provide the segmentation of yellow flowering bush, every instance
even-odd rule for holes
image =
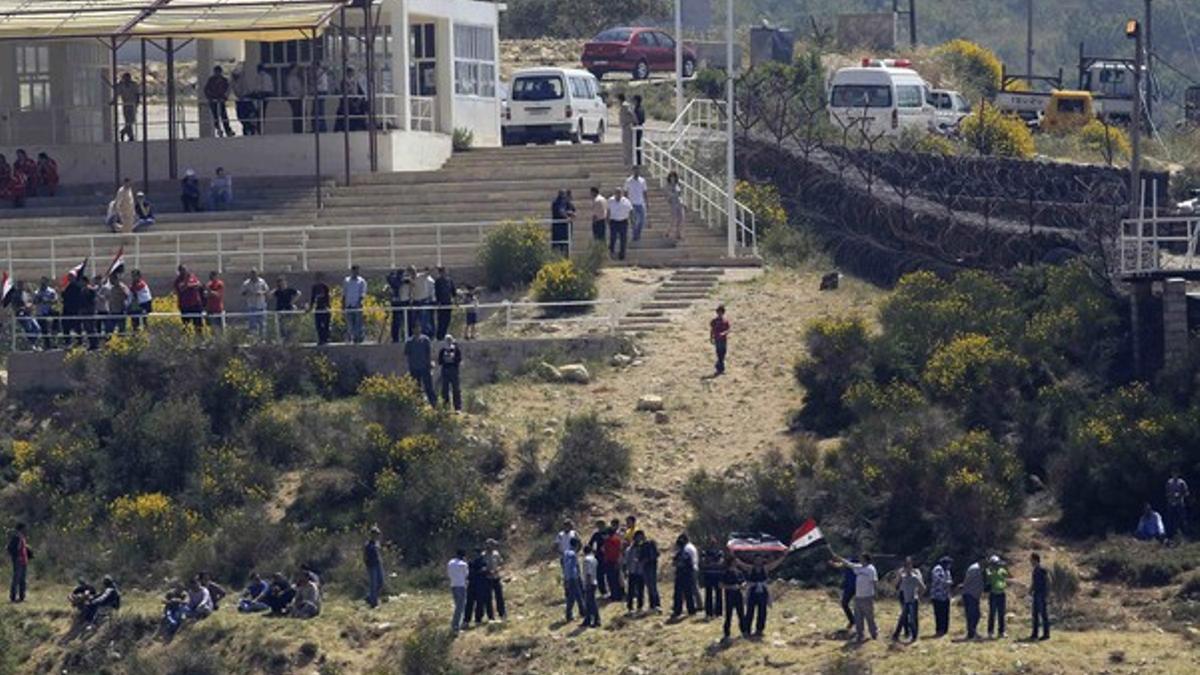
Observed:
[[[568,302],[577,302],[594,300],[598,293],[594,277],[585,271],[578,268],[572,260],[565,258],[545,264],[538,272],[532,286],[532,294],[539,303]],[[562,306],[546,310],[552,313],[563,313],[586,312],[591,307],[583,306]]]
[[[737,183],[735,192],[737,200],[747,206],[755,215],[757,233],[761,236],[772,229],[786,225],[788,221],[788,216],[777,188],[771,183],[752,183],[744,180]]]
[[[549,244],[549,227],[535,222],[518,223],[510,221],[490,231],[479,249],[478,256],[488,287],[497,289],[523,285],[532,282],[539,271],[552,256]]]
[[[959,86],[973,99],[981,97],[991,98],[1000,89],[1003,69],[1001,61],[993,52],[973,42],[962,39],[954,39],[938,47],[935,52],[935,57],[944,64],[952,73]]]
[[[251,366],[243,358],[235,357],[228,361],[221,375],[221,384],[236,409],[243,412],[254,410],[259,408],[272,399],[274,386],[270,378],[263,372]]]
[[[1036,146],[1032,133],[1023,120],[1016,116],[1003,113],[993,105],[983,105],[961,122],[960,129],[964,140],[981,155],[1008,157],[1020,159],[1031,159],[1036,153]]]
[[[109,522],[115,537],[123,545],[136,549],[140,559],[148,561],[156,560],[167,554],[187,538],[191,526],[198,521],[196,516],[187,512],[169,497],[161,493],[143,493],[118,497],[109,504]]]
[[[359,384],[358,401],[367,419],[379,425],[390,439],[399,439],[415,431],[423,419],[422,411],[428,405],[419,386],[411,377],[375,375],[366,378]]]
[[[1078,130],[1078,140],[1083,147],[1098,153],[1110,164],[1123,158],[1129,157],[1132,152],[1131,142],[1127,133],[1121,128],[1105,123],[1098,119],[1093,119]]]

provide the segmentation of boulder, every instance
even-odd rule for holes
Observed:
[[[628,366],[633,362],[633,358],[624,354],[616,354],[611,357],[610,364],[614,367],[624,367]]]
[[[638,411],[657,412],[664,410],[665,406],[661,396],[653,395],[643,395],[638,400],[636,408]]]
[[[590,374],[586,367],[582,364],[570,364],[562,366],[558,369],[560,375],[562,379],[568,382],[578,384],[589,384],[591,379]]]
[[[540,362],[536,368],[537,375],[543,380],[549,382],[559,382],[563,380],[563,376],[559,369],[546,362]]]

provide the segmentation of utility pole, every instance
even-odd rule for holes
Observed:
[[[910,46],[916,47],[917,43],[917,25],[916,4],[916,0],[909,0],[909,20]]]
[[[735,128],[734,124],[735,110],[735,69],[734,65],[735,45],[734,0],[727,0],[726,35],[727,40],[726,61],[726,73],[727,77],[726,90],[727,141],[726,154],[726,188],[727,192],[726,205],[728,219],[727,246],[728,258],[734,258],[736,254],[737,228],[735,158]]]
[[[1145,0],[1144,25],[1145,36],[1144,43],[1146,58],[1145,66],[1146,70],[1146,90],[1145,101],[1147,122],[1153,123],[1153,98],[1155,94],[1154,87],[1155,82],[1153,77],[1154,63],[1153,38],[1153,17],[1152,0]]]
[[[674,6],[675,40],[675,67],[676,77],[675,98],[676,116],[681,115],[684,107],[683,58],[682,0],[675,0]]]
[[[1130,218],[1140,218],[1142,211],[1141,158],[1142,116],[1142,69],[1144,61],[1144,37],[1142,27],[1135,18],[1126,23],[1126,36],[1135,40],[1134,76],[1134,103],[1132,115],[1132,144],[1130,198]]]
[[[1027,0],[1026,4],[1027,14],[1026,66],[1026,75],[1032,77],[1034,70],[1034,13],[1034,0]]]

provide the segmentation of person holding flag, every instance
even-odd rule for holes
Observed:
[[[872,639],[878,639],[878,633],[874,613],[874,604],[878,574],[869,554],[863,553],[860,557],[861,563],[855,563],[835,554],[832,565],[853,570],[856,576],[856,583],[854,603],[856,640],[860,643],[865,640],[864,629],[864,623],[869,631]]]
[[[6,271],[0,281],[0,308],[12,306],[14,315],[18,323],[24,332],[34,351],[41,351],[38,341],[41,336],[41,328],[37,322],[32,316],[32,295],[26,292],[24,282],[20,281],[14,282]]]
[[[178,306],[185,328],[190,326],[198,336],[202,332],[202,318],[204,306],[203,299],[203,287],[197,276],[189,271],[184,265],[178,265],[177,274],[174,285]]]

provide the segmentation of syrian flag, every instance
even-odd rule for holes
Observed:
[[[790,551],[796,551],[806,548],[823,540],[823,535],[813,519],[810,518],[797,529],[792,536],[792,542],[789,548]]]
[[[85,257],[82,262],[69,270],[61,279],[61,288],[65,289],[70,284],[72,279],[81,277],[85,273],[88,262],[88,258]]]
[[[111,262],[105,277],[107,279],[113,275],[121,272],[125,269],[125,264],[123,250],[123,246],[121,246]]]
[[[8,272],[4,272],[0,286],[0,308],[8,306],[12,300],[15,285]]]

